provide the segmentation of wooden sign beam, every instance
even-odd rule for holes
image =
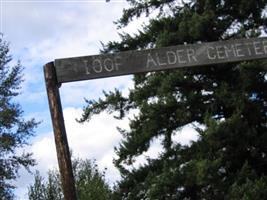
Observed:
[[[128,51],[112,54],[106,54],[91,56],[76,57],[72,58],[56,59],[55,64],[58,83],[101,78],[145,72],[178,68],[187,67],[200,66],[214,64],[249,60],[267,58],[267,38],[254,38],[252,39],[245,39],[233,40],[214,42],[167,47],[156,49],[152,49],[136,51]]]
[[[61,177],[64,196],[65,200],[77,200],[73,175],[70,155],[61,104],[59,92],[59,86],[61,83],[107,77],[162,70],[206,65],[233,62],[267,58],[267,38],[256,38],[252,39],[244,39],[205,43],[175,46],[156,49],[152,49],[137,51],[128,51],[112,54],[108,54],[70,58],[56,59],[54,63],[45,64],[44,71],[48,98],[53,126],[59,166]]]

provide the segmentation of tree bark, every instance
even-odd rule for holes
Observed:
[[[47,92],[50,110],[53,127],[55,141],[57,154],[58,163],[60,172],[63,191],[64,196],[65,200],[77,200],[75,188],[75,183],[73,174],[70,153],[66,133],[62,108],[59,92],[59,88],[60,86],[57,81],[56,72],[53,61],[44,65],[44,72]]]

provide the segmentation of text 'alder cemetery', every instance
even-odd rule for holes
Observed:
[[[154,49],[135,51],[128,51],[112,54],[106,54],[91,56],[78,57],[72,58],[56,59],[55,64],[58,83],[82,80],[115,76],[122,75],[168,69],[184,67],[207,65],[211,64],[231,62],[264,58],[267,58],[267,38],[255,38],[253,39],[227,40],[227,41],[203,43],[198,44],[182,45]]]

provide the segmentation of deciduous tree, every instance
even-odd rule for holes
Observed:
[[[104,200],[111,199],[111,191],[108,184],[105,180],[105,173],[98,170],[98,166],[92,161],[88,160],[75,159],[73,163],[75,183],[76,182],[77,199],[82,200],[90,200],[88,199],[97,200]],[[34,184],[30,186],[28,190],[28,194],[29,200],[63,200],[63,192],[61,186],[58,170],[48,171],[48,179],[46,180],[40,176],[39,171],[35,175],[35,179]]]

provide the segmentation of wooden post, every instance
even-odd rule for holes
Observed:
[[[44,71],[47,93],[48,97],[51,116],[53,126],[55,142],[56,146],[57,156],[60,173],[64,196],[65,200],[77,200],[75,188],[74,176],[73,175],[71,159],[69,149],[66,133],[61,103],[59,92],[59,85],[57,81],[55,68],[53,62],[49,62],[44,67]]]

